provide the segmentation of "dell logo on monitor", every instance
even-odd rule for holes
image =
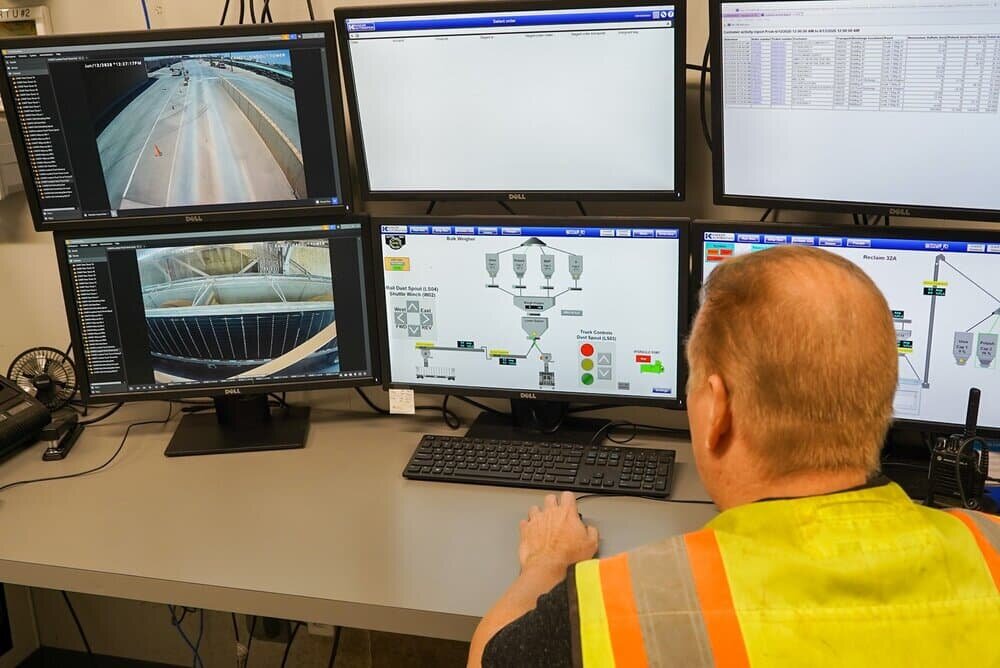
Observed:
[[[537,399],[537,395],[535,393],[527,392],[521,392],[520,394],[520,398],[523,399]]]
[[[184,220],[188,223],[197,223],[204,222],[202,216],[196,215],[191,215],[189,216],[185,216]]]
[[[522,193],[511,193],[507,195],[509,200],[516,200],[523,201],[527,199],[526,195]]]
[[[889,208],[889,215],[898,216],[910,216],[912,215],[909,209],[903,208]]]
[[[229,389],[225,389],[224,392],[227,395],[240,395],[241,393],[241,389],[237,388],[233,388]]]

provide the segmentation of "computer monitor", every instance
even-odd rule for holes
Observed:
[[[885,4],[862,0],[711,0],[714,195],[717,204],[943,218],[1000,220],[1000,190],[994,187],[995,157],[1000,151],[1000,126],[996,122],[1000,92],[1000,5],[962,0],[900,0]]]
[[[302,23],[0,39],[0,84],[32,217],[38,230],[123,227],[155,223],[203,223],[239,212],[240,220],[292,215],[346,213],[350,194],[340,88],[332,23]]]
[[[387,386],[427,392],[509,398],[516,416],[555,415],[557,424],[570,429],[565,406],[569,402],[681,407],[685,377],[681,349],[686,324],[688,259],[686,220],[641,218],[526,218],[464,216],[458,217],[392,217],[372,218],[380,255],[379,313],[384,319],[383,365]]]
[[[898,338],[899,382],[894,403],[895,420],[931,428],[956,427],[964,422],[969,389],[976,386],[983,391],[978,423],[986,430],[1000,430],[1000,365],[996,359],[1000,323],[1000,232],[988,230],[938,230],[923,228],[875,228],[831,226],[794,226],[757,223],[694,223],[693,230],[694,281],[701,282],[722,260],[783,244],[814,246],[837,254],[860,266],[876,283],[889,303]]]
[[[322,224],[297,227],[144,232],[56,234],[55,243],[82,394],[91,401],[168,400],[200,396],[216,397],[217,416],[190,415],[183,420],[167,454],[196,454],[232,449],[260,449],[303,442],[283,433],[271,433],[257,423],[273,424],[273,429],[303,432],[302,409],[289,420],[268,419],[266,409],[268,393],[376,384],[379,379],[373,329],[368,323],[372,312],[370,239],[366,218],[339,217]],[[216,417],[236,427],[220,430]]]
[[[475,2],[342,8],[335,12],[363,194],[366,199],[487,199],[502,200],[559,199],[682,200],[684,185],[685,1],[645,5],[614,0],[565,2]]]

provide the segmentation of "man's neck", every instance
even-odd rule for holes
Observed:
[[[764,479],[743,484],[733,489],[723,503],[718,504],[722,510],[766,499],[799,498],[833,493],[864,485],[868,479],[868,472],[857,470],[841,472],[803,472],[772,479]]]

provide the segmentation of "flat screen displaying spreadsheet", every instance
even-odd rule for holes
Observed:
[[[712,21],[719,37],[713,62],[716,200],[721,203],[794,208],[820,208],[901,216],[916,215],[984,219],[1000,217],[1000,189],[993,187],[995,157],[1000,151],[1000,4],[967,0],[767,0],[761,1],[715,0]]]

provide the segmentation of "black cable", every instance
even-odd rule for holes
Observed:
[[[256,25],[257,21],[255,9],[255,0],[249,0],[249,8],[251,23]]]
[[[961,466],[962,456],[966,448],[972,443],[979,442],[983,448],[985,445],[979,437],[974,436],[965,439],[961,442],[956,453],[954,471],[962,505],[963,507],[968,508],[968,500],[966,496],[961,474]]]
[[[84,476],[101,471],[111,464],[118,456],[122,452],[132,428],[140,426],[155,424],[165,424],[171,420],[173,404],[168,404],[169,408],[167,417],[160,420],[149,420],[132,423],[127,427],[120,443],[118,447],[108,460],[96,467],[81,472],[63,475],[23,480],[9,483],[0,487],[0,492],[16,487],[31,484],[53,481],[75,478]]]
[[[508,413],[498,410],[487,405],[460,395],[449,395],[458,400],[492,414],[503,416],[508,416]]]
[[[442,416],[446,425],[453,430],[458,430],[461,426],[461,422],[457,414],[447,408],[449,400],[452,395],[445,395],[442,404]]]
[[[110,417],[122,408],[124,404],[123,403],[119,403],[113,407],[102,415],[86,420],[82,420],[78,423],[84,425],[91,425],[102,421]]]
[[[230,0],[225,0],[224,6],[221,19],[219,24],[220,26],[224,25],[227,17],[228,11],[230,4]]]
[[[254,633],[257,623],[257,617],[253,616],[249,631],[249,636],[246,648],[247,650],[245,666],[250,666],[250,651],[252,646],[252,642],[254,637]]]
[[[189,611],[186,607],[182,608],[180,616],[177,615],[176,606],[168,604],[167,607],[171,616],[171,625],[176,629],[182,640],[192,652],[192,668],[204,668],[204,662],[200,656],[198,646],[193,642],[189,638],[181,626]]]
[[[360,387],[355,387],[356,392],[373,411],[381,415],[390,415],[390,411],[382,408],[378,406],[364,393]]]
[[[271,0],[264,0],[261,12],[261,23],[270,22],[268,23],[273,23],[273,19],[271,16],[269,4]]]
[[[497,203],[511,215],[516,215],[516,214],[512,208],[505,202],[501,200],[498,200]]]
[[[712,139],[706,109],[707,77],[709,70],[708,62],[709,64],[711,39],[706,42],[702,63],[702,68],[700,72],[699,99],[699,113],[701,121],[702,131],[707,145],[710,151],[712,150]]]
[[[204,609],[199,609],[199,631],[197,639],[195,643],[195,654],[197,663],[201,665],[201,668],[204,668],[204,663],[200,656],[200,648],[204,635]],[[192,668],[198,668],[197,665]]]
[[[245,18],[246,0],[240,0],[240,9],[238,21],[240,25],[244,24]]]
[[[306,0],[306,3],[310,21],[314,21],[315,19],[314,8],[313,10],[312,0]]]
[[[711,72],[710,68],[707,68],[703,66],[695,64],[687,63],[685,66],[687,70],[700,71],[698,72],[706,71]]]
[[[236,613],[231,613],[231,616],[234,633],[235,639],[238,644],[240,641],[240,637],[236,615]]]
[[[285,400],[284,392],[280,395],[271,392],[268,396],[272,398],[277,402],[279,406],[286,408],[290,407]]]
[[[328,663],[327,668],[333,668],[338,654],[340,638],[342,631],[342,627],[336,627],[330,657]]]
[[[291,632],[288,643],[286,645],[280,665],[281,668],[285,668],[290,651],[295,638],[303,623],[297,621]]]
[[[595,405],[575,407],[570,408],[567,412],[569,414],[574,414],[599,411],[617,407],[615,405],[605,404],[601,405]]]
[[[664,498],[634,494],[609,494],[593,493],[591,494],[586,494],[576,497],[577,502],[591,498],[635,498],[653,501],[661,502],[685,504],[708,505],[714,505],[714,501],[708,500],[680,499]]]
[[[917,470],[925,472],[929,472],[929,463],[926,465],[922,465],[903,462],[883,461],[881,463],[881,467],[894,467]]]
[[[655,425],[636,423],[630,421],[621,420],[609,422],[596,431],[589,445],[594,446],[598,444],[602,436],[606,436],[609,441],[618,445],[624,445],[630,442],[637,436],[640,429],[653,431],[657,431],[680,437],[689,436],[690,432],[688,430],[662,427]],[[620,440],[613,437],[611,433],[615,429],[621,427],[631,427],[632,433],[627,437]]]
[[[772,214],[773,209],[769,208],[764,211],[759,220],[761,221],[759,222],[764,222],[767,220],[768,216]]]
[[[417,411],[434,411],[441,412],[443,420],[452,429],[458,429],[460,426],[460,421],[457,415],[452,411],[447,408],[448,396],[446,395],[441,405],[418,405],[413,408]],[[354,390],[373,411],[382,416],[390,416],[391,412],[387,409],[382,408],[375,404],[358,386]]]
[[[78,631],[81,640],[84,646],[90,662],[92,666],[97,666],[96,659],[78,616],[72,603],[66,591],[61,591],[62,596],[70,613]]]
[[[435,208],[436,202],[435,200],[431,200],[426,210],[425,211],[425,215],[430,215],[434,208]]]
[[[583,201],[577,200],[576,203],[579,211],[581,215],[586,217],[588,215],[586,211],[582,202]]]

